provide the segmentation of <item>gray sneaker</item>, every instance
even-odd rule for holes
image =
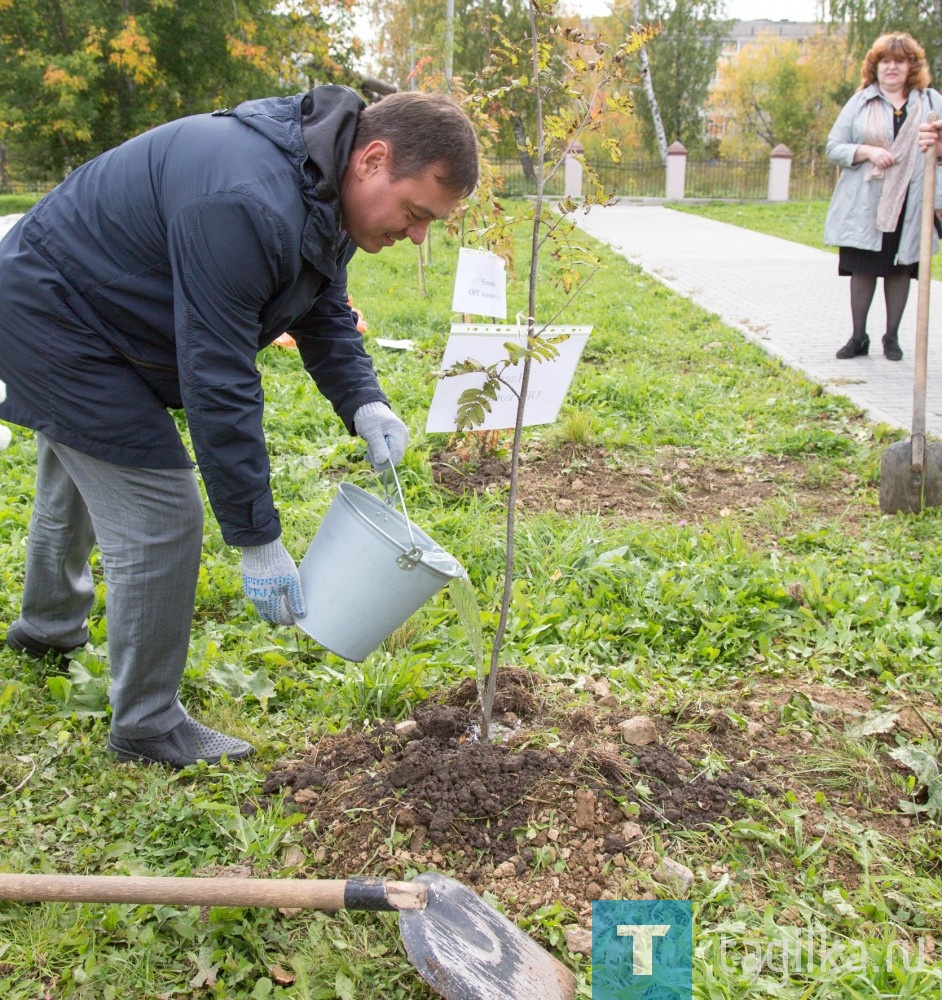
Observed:
[[[155,737],[135,739],[120,738],[111,733],[108,740],[108,748],[121,761],[135,761],[167,764],[177,770],[199,761],[215,764],[219,763],[223,757],[232,760],[248,757],[255,752],[255,748],[247,742],[218,732],[188,717],[183,722],[165,734]]]

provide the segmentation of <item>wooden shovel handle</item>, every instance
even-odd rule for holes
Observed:
[[[934,142],[925,151],[922,199],[915,348],[914,353],[914,382],[912,444],[912,467],[914,471],[922,471],[924,463],[928,330],[931,279],[932,241],[935,207],[936,151]],[[931,111],[926,121],[933,122],[939,117]]]
[[[190,905],[205,906],[253,906],[315,909],[320,910],[387,910],[424,909],[427,901],[427,888],[420,884],[365,877],[340,880],[266,879],[211,877],[90,876],[0,873],[0,900]]]

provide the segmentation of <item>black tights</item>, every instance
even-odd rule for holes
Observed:
[[[893,340],[897,339],[899,325],[907,302],[911,278],[907,274],[887,276],[883,278],[885,304],[887,321],[886,336]],[[876,286],[877,276],[859,274],[852,274],[850,284],[853,327],[853,339],[862,340],[866,337],[866,322]]]

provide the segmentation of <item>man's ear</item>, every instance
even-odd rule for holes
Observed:
[[[388,144],[382,140],[373,140],[361,149],[354,151],[352,165],[356,175],[362,179],[372,176],[381,169],[389,166],[390,152]]]

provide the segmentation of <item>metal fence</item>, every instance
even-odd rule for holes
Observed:
[[[685,196],[690,198],[758,200],[766,198],[768,193],[769,167],[768,161],[727,161],[721,160],[699,161],[688,158],[686,166],[686,177]]]
[[[29,195],[44,194],[51,190],[59,181],[49,179],[37,180],[14,180],[7,177],[0,177],[0,195]]]
[[[822,159],[803,161],[793,160],[789,189],[789,199],[795,201],[829,200],[836,184],[840,170],[838,166]]]
[[[526,177],[521,161],[517,159],[490,160],[492,166],[500,176],[501,182],[501,192],[506,196],[532,196],[536,194],[536,182]],[[545,186],[544,193],[552,197],[562,197],[564,184],[564,174],[561,166]]]
[[[764,200],[768,197],[770,162],[768,157],[749,161],[687,159],[685,197],[696,199]],[[630,198],[665,198],[666,178],[665,168],[658,158],[593,165],[606,191],[616,196]],[[788,200],[799,201],[830,199],[836,180],[836,168],[826,161],[820,159],[806,161],[792,160]],[[503,179],[503,193],[507,196],[533,196],[536,190],[535,182],[527,180],[519,160],[497,160],[492,164]],[[547,185],[545,193],[553,198],[563,195],[563,174],[560,168]]]
[[[593,164],[593,168],[598,175],[604,190],[618,196],[642,198],[651,197],[665,197],[665,168],[659,159],[650,159],[615,164],[610,162],[599,165]]]
[[[687,158],[685,197],[695,199],[765,200],[768,194],[769,158],[746,161],[720,160],[699,160]],[[665,194],[665,169],[659,159],[640,159],[616,164],[609,162],[593,166],[607,192],[625,198],[663,198]],[[793,201],[828,200],[836,182],[838,168],[822,159],[792,162],[788,198]],[[535,181],[527,179],[519,159],[503,159],[491,162],[502,179],[502,193],[506,196],[533,196],[536,191]],[[0,176],[0,194],[40,194],[51,190],[57,181],[48,178],[16,181]],[[545,185],[545,193],[551,197],[561,197],[564,192],[564,174],[561,166]]]

